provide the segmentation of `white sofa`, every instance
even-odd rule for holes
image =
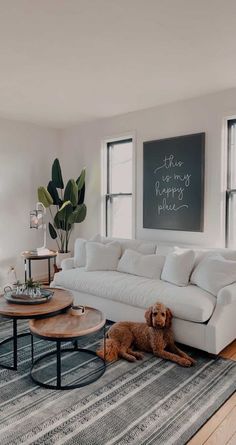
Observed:
[[[216,297],[195,285],[190,284],[186,287],[182,287],[160,280],[146,278],[116,271],[86,271],[84,267],[74,268],[74,257],[62,261],[62,271],[56,274],[50,286],[68,289],[73,293],[76,303],[84,305],[92,306],[103,311],[107,319],[114,321],[124,320],[139,321],[144,321],[144,313],[147,307],[158,301],[162,302],[171,309],[174,315],[173,322],[173,328],[176,341],[217,355],[222,349],[235,339],[236,335],[236,283],[226,286],[219,291]],[[147,243],[136,240],[117,240],[121,243],[122,251],[128,248],[135,250],[145,250]],[[216,249],[219,253],[227,259],[236,260],[236,251],[227,249]],[[158,252],[166,255],[172,247],[164,246],[158,246]],[[155,243],[149,243],[151,250],[156,251]]]

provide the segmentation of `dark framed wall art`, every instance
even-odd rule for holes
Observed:
[[[205,133],[200,133],[158,140],[144,142],[143,147],[143,228],[189,231],[203,231],[204,217],[204,177],[205,155]]]

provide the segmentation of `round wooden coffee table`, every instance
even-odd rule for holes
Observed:
[[[32,337],[35,336],[47,340],[56,342],[56,350],[46,353],[38,359],[33,362],[31,370],[31,377],[33,381],[39,385],[49,389],[75,389],[89,384],[97,380],[105,372],[106,366],[105,358],[104,360],[97,356],[96,352],[89,349],[82,348],[78,348],[78,338],[97,332],[103,329],[104,352],[106,349],[106,343],[105,330],[106,320],[100,311],[90,307],[85,307],[85,312],[81,315],[73,315],[70,310],[63,314],[41,320],[29,320],[29,326]],[[69,351],[83,353],[91,355],[96,357],[96,363],[100,364],[92,372],[88,372],[86,375],[76,380],[75,384],[62,385],[61,381],[62,377],[61,366],[61,356],[63,353]],[[56,355],[56,366],[57,370],[56,375],[56,384],[45,383],[34,376],[34,372],[37,364],[41,363],[47,357]],[[61,349],[61,342],[73,341],[75,347],[65,348]]]
[[[4,340],[0,344],[1,345],[10,341],[13,340],[13,366],[11,366],[0,364],[1,367],[8,369],[17,370],[17,339],[22,336],[29,335],[29,333],[17,334],[17,319],[35,319],[49,317],[56,315],[70,308],[73,302],[73,295],[68,291],[63,290],[59,289],[49,289],[54,292],[53,296],[48,302],[41,304],[30,304],[32,305],[10,303],[5,300],[4,296],[0,296],[0,315],[4,317],[9,318],[13,320],[13,336]]]

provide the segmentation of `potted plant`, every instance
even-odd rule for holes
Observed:
[[[65,188],[59,160],[57,158],[53,161],[51,179],[49,182],[47,188],[40,186],[38,189],[38,200],[50,211],[51,219],[48,226],[50,235],[52,239],[56,240],[58,251],[57,264],[60,268],[60,263],[63,258],[70,256],[69,247],[69,241],[75,223],[80,223],[85,220],[87,209],[84,203],[85,191],[85,169],[82,170],[77,180],[69,179]]]

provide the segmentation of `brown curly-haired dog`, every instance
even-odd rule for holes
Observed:
[[[106,350],[104,355],[104,349],[97,350],[97,354],[108,361],[112,361],[116,360],[120,357],[132,362],[143,358],[143,354],[132,350],[132,346],[142,351],[152,352],[155,356],[175,362],[182,366],[188,367],[196,363],[193,359],[175,345],[173,333],[171,329],[172,312],[161,303],[156,303],[145,311],[146,323],[126,322],[118,322],[111,326],[108,332],[108,339],[106,342]]]

